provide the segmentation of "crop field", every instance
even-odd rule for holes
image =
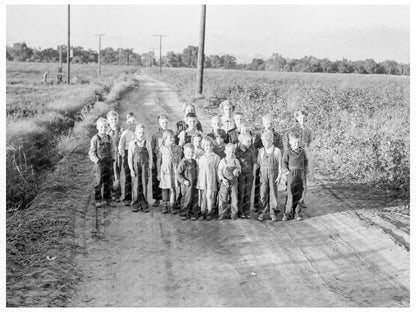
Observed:
[[[236,110],[243,112],[247,121],[257,128],[261,126],[261,116],[267,113],[271,114],[275,121],[275,130],[284,134],[294,123],[293,113],[297,108],[307,111],[307,125],[313,131],[313,142],[309,153],[314,159],[315,172],[326,179],[335,181],[368,183],[392,192],[395,196],[409,198],[410,155],[410,87],[409,76],[365,75],[349,74],[293,73],[259,72],[224,70],[204,70],[204,100],[195,100],[195,85],[196,69],[163,69],[162,76],[158,78],[175,86],[183,101],[194,101],[198,106],[208,110],[213,114],[221,114],[217,106],[223,99],[230,99],[236,106]],[[145,70],[150,76],[159,77],[158,71]]]
[[[36,194],[39,178],[44,170],[52,167],[56,161],[63,157],[66,149],[63,138],[68,134],[75,122],[82,120],[82,113],[89,109],[95,101],[100,100],[108,93],[116,78],[125,73],[132,71],[132,67],[120,66],[103,66],[101,77],[97,78],[97,65],[71,65],[71,85],[66,84],[66,68],[64,68],[64,83],[57,84],[56,80],[57,64],[47,63],[28,63],[8,62],[6,66],[6,116],[7,124],[6,139],[7,211],[13,211],[27,206]],[[50,72],[47,83],[42,79],[45,72]]]

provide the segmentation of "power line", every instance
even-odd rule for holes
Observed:
[[[99,43],[98,60],[98,76],[100,76],[101,72],[101,37],[105,35],[106,34],[94,34],[94,35],[99,37]]]
[[[161,74],[162,58],[162,37],[169,37],[166,35],[160,34],[158,35],[154,35],[152,36],[156,36],[160,38],[160,50],[159,65],[159,74]]]

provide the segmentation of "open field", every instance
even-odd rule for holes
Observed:
[[[65,137],[76,122],[82,120],[83,116],[97,100],[102,100],[110,90],[114,83],[123,81],[127,73],[136,70],[132,67],[102,66],[102,77],[96,78],[96,65],[71,65],[71,84],[57,84],[53,72],[57,72],[57,64],[47,63],[26,63],[8,62],[6,68],[6,110],[7,122],[6,141],[7,155],[6,159],[7,189],[7,210],[12,211],[26,207],[36,195],[38,190],[38,182],[41,178],[44,170],[51,168],[70,149],[67,145],[68,141]],[[51,74],[48,83],[43,82],[43,74],[46,70]]]
[[[392,192],[400,197],[409,198],[410,154],[410,92],[409,77],[378,75],[287,73],[222,70],[204,70],[204,100],[194,100],[196,69],[177,69],[165,68],[159,78],[158,71],[146,69],[145,72],[174,85],[183,101],[195,101],[197,105],[212,114],[221,114],[217,106],[223,99],[228,99],[235,103],[238,110],[242,111],[248,121],[258,128],[261,124],[261,116],[269,112],[276,119],[275,128],[279,133],[284,133],[294,124],[293,111],[297,109],[304,109],[308,112],[307,125],[312,129],[314,138],[310,152],[314,159],[315,171],[328,179],[345,182],[359,182],[368,183]]]

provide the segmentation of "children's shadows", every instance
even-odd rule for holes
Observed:
[[[392,207],[400,205],[400,200],[396,199],[389,195],[387,193],[364,184],[346,183],[330,183],[322,184],[312,183],[308,188],[308,193],[306,197],[305,203],[308,208],[303,210],[303,215],[306,217],[313,217],[351,210],[366,209],[375,209],[382,210],[388,207]],[[279,198],[284,198],[284,195]]]

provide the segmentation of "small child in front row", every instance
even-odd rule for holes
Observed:
[[[92,137],[90,146],[89,155],[90,159],[95,163],[96,174],[95,189],[95,203],[96,207],[100,207],[107,203],[111,202],[112,169],[113,163],[113,158],[111,137],[107,134],[108,124],[107,120],[103,118],[99,118],[96,123],[96,126],[98,133]]]
[[[119,125],[119,115],[116,111],[112,110],[107,113],[107,119],[110,127],[107,131],[111,138],[112,144],[113,160],[114,158],[113,167],[113,194],[112,199],[116,201],[120,201],[121,197],[120,174],[121,172],[122,158],[118,151],[118,146],[122,132],[125,131]]]
[[[239,207],[238,217],[250,219],[250,209],[252,188],[256,170],[257,166],[256,158],[256,154],[254,150],[251,146],[252,141],[252,137],[247,133],[240,133],[238,137],[239,142],[236,149],[236,157],[239,161],[241,166],[241,173],[238,178],[238,190],[239,196],[238,209]]]
[[[197,173],[197,164],[196,160],[192,158],[194,151],[194,146],[190,143],[186,143],[183,148],[184,158],[180,162],[177,168],[176,173],[176,178],[180,184],[181,198],[181,204],[180,215],[182,220],[186,220],[190,218],[192,220],[197,220],[199,211],[198,210],[198,195],[196,187]]]
[[[197,189],[201,192],[201,204],[201,214],[199,220],[202,221],[206,218],[206,222],[212,220],[213,215],[213,211],[216,201],[216,195],[218,188],[218,181],[217,177],[218,167],[220,161],[220,157],[213,152],[214,142],[211,138],[207,136],[202,141],[202,146],[205,152],[200,158],[199,160],[197,185]]]
[[[289,141],[289,146],[287,150],[285,150],[283,157],[283,169],[286,175],[287,186],[286,209],[282,221],[284,221],[296,218],[297,221],[301,221],[303,218],[301,214],[302,207],[305,207],[304,201],[307,190],[307,182],[308,160],[304,149],[300,147],[300,137],[298,133],[290,133],[288,137]]]
[[[231,143],[228,143],[225,148],[226,157],[221,160],[218,167],[218,177],[220,182],[219,201],[219,220],[223,220],[227,217],[228,211],[228,206],[229,196],[231,196],[231,216],[232,220],[236,220],[238,212],[238,177],[241,172],[241,168],[240,164],[238,160],[235,156],[235,145]]]
[[[277,187],[280,182],[281,176],[282,157],[280,149],[273,145],[273,133],[269,131],[264,131],[261,137],[263,147],[259,150],[258,155],[257,162],[260,168],[260,199],[261,209],[257,219],[260,221],[264,220],[266,214],[270,215],[272,221],[276,222],[277,220],[278,207],[277,198]]]
[[[182,148],[175,144],[175,135],[173,131],[168,129],[163,132],[163,144],[160,146],[157,161],[157,172],[158,170],[157,178],[160,182],[159,186],[162,190],[162,213],[165,214],[170,211],[173,215],[177,213],[175,205],[178,187],[176,176],[177,167],[182,157]],[[170,203],[168,208],[168,202]]]
[[[129,144],[128,155],[128,163],[132,179],[132,195],[131,210],[135,212],[139,211],[139,208],[145,212],[149,212],[147,198],[147,189],[149,178],[149,165],[150,159],[146,144],[145,125],[141,124],[138,124],[135,129],[135,134],[136,138]]]

